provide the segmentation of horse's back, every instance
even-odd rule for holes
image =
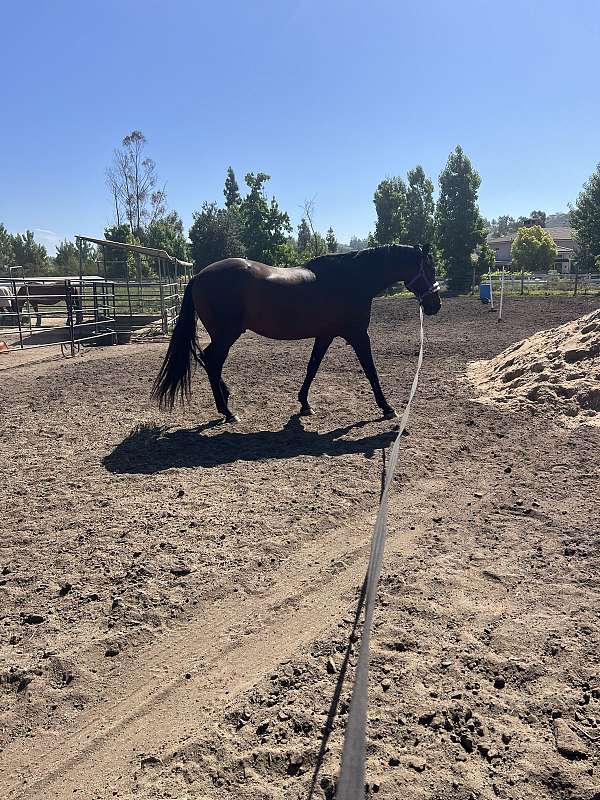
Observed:
[[[274,267],[248,259],[230,258],[211,264],[200,271],[194,280],[193,296],[197,313],[210,334],[231,331],[242,332],[248,329],[273,339],[294,339],[311,338],[322,335],[336,335],[347,326],[347,316],[355,317],[356,311],[338,291],[332,291],[331,281],[322,280],[312,271],[303,267]],[[368,314],[368,303],[364,310]]]
[[[313,272],[303,267],[281,267],[273,266],[243,258],[227,258],[211,264],[200,271],[196,277],[201,283],[216,283],[221,279],[229,281],[233,279],[244,283],[261,282],[266,281],[288,285],[313,282],[317,279]]]

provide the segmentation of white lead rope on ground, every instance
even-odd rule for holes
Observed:
[[[368,696],[369,647],[372,622],[385,544],[387,520],[388,496],[394,476],[399,454],[402,435],[408,422],[411,404],[416,392],[423,359],[424,340],[423,319],[423,311],[420,307],[420,348],[416,370],[408,400],[400,421],[398,434],[392,447],[379,509],[373,531],[371,551],[368,567],[364,622],[348,720],[345,732],[341,771],[335,796],[341,800],[364,800],[365,788],[366,728],[367,722]]]

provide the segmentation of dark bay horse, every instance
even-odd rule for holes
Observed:
[[[349,253],[320,256],[297,268],[272,267],[242,258],[229,258],[207,266],[189,282],[185,290],[179,316],[164,360],[153,387],[152,394],[162,408],[172,409],[178,395],[182,402],[189,398],[191,390],[192,360],[199,362],[207,372],[218,412],[228,421],[238,420],[228,406],[230,390],[220,376],[231,345],[248,329],[271,339],[297,340],[308,338],[315,339],[304,382],[298,394],[302,415],[313,413],[308,399],[309,389],[324,356],[334,338],[340,336],[353,348],[372,387],[376,403],[387,419],[396,415],[384,396],[373,361],[368,330],[373,299],[380,291],[401,280],[413,292],[427,315],[436,314],[441,305],[433,258],[428,249],[404,245],[387,245]],[[211,341],[203,351],[196,337],[196,313],[210,335]]]
[[[36,314],[36,327],[41,327],[42,323],[41,316],[39,312],[39,305],[53,305],[63,302],[67,303],[67,284],[63,283],[31,283],[21,286],[17,292],[17,299],[13,301],[13,313],[20,313],[27,301]],[[83,320],[79,292],[75,286],[70,286],[73,308],[76,312],[76,323],[81,324]]]

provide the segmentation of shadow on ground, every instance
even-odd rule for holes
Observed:
[[[152,474],[176,467],[214,467],[241,461],[257,461],[271,459],[286,459],[302,455],[331,456],[360,453],[370,458],[376,450],[387,447],[394,439],[396,432],[392,430],[357,439],[343,439],[351,430],[365,426],[368,422],[360,422],[323,433],[305,430],[298,415],[294,415],[280,431],[239,432],[224,426],[222,432],[206,436],[205,430],[222,425],[216,421],[191,429],[170,430],[167,426],[148,424],[138,425],[102,462],[111,473]]]

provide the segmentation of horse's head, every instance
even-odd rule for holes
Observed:
[[[426,315],[432,315],[437,314],[441,307],[441,301],[439,295],[439,285],[436,280],[434,257],[428,244],[421,247],[415,245],[414,249],[417,257],[414,274],[404,280],[406,288],[413,292]]]

